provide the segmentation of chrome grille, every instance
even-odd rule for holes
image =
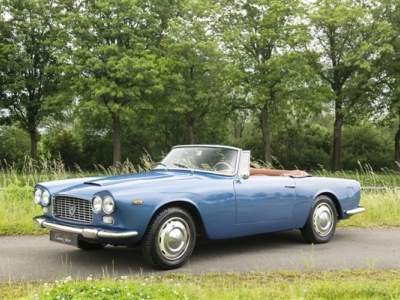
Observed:
[[[91,203],[92,202],[87,200],[73,197],[63,196],[54,196],[53,199],[53,213],[54,217],[86,223],[91,223],[93,219],[93,213]]]

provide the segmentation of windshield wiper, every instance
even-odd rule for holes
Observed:
[[[183,164],[178,163],[174,163],[174,165],[181,168],[188,169],[193,173],[191,174],[194,174],[194,170],[191,168]]]
[[[174,165],[179,167],[182,168],[189,169],[189,167],[185,166],[187,165],[176,163],[174,163]]]
[[[163,163],[161,162],[157,162],[157,166],[160,165],[164,167],[166,172],[168,171],[168,170],[167,166]]]

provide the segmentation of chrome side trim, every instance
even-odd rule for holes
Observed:
[[[365,212],[365,208],[361,206],[358,206],[360,207],[354,209],[348,210],[344,213],[349,216],[350,216],[361,213]]]
[[[61,225],[49,222],[44,219],[39,217],[33,219],[35,223],[36,227],[41,228],[48,228],[48,229],[71,233],[80,234],[86,238],[94,239],[99,238],[129,238],[134,237],[138,235],[138,231],[118,232],[108,231],[100,229],[80,228],[73,227],[64,225]]]

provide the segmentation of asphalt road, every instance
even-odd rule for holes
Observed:
[[[231,271],[240,272],[282,270],[321,270],[350,269],[400,269],[400,229],[338,229],[333,239],[328,244],[311,245],[304,242],[299,231],[294,231],[260,235],[243,238],[219,241],[199,240],[188,264],[179,269],[171,271],[159,271],[151,268],[144,262],[139,248],[107,247],[101,250],[85,251],[73,247],[50,242],[48,236],[34,237],[30,236],[14,237],[0,237],[0,282],[42,280],[61,280],[70,276],[74,278],[86,278],[91,275],[96,278],[104,276],[117,277],[136,274],[149,275],[161,275],[171,273],[186,273],[199,274],[209,272],[216,272],[220,273]]]

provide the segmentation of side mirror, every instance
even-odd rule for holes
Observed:
[[[248,172],[245,172],[241,174],[240,177],[240,178],[245,180],[249,179],[250,175]]]
[[[242,152],[241,150],[240,165],[240,170],[239,174],[241,179],[247,180],[250,176],[250,151],[248,150],[243,150]]]

